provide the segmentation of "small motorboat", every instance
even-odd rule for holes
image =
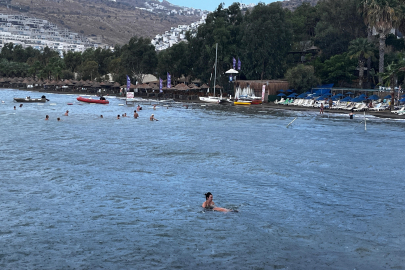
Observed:
[[[23,102],[28,103],[36,103],[40,102],[41,103],[45,103],[46,101],[50,101],[44,96],[40,98],[33,98],[29,97],[23,98],[14,98],[14,101],[21,103]]]
[[[95,99],[82,97],[78,97],[77,100],[82,102],[91,103],[105,104],[109,104],[109,101],[105,99]]]

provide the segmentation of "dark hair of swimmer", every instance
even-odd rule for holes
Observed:
[[[211,195],[213,194],[211,192],[207,192],[205,195],[205,196],[207,200],[210,196]]]

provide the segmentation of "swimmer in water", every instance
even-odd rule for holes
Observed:
[[[57,118],[57,121],[61,121],[61,119],[59,118]]]
[[[45,120],[49,120],[49,115],[46,115]]]
[[[153,110],[156,110],[156,105],[157,104],[153,105]]]
[[[224,208],[216,207],[214,202],[213,201],[213,195],[209,192],[205,194],[206,200],[202,205],[203,208],[212,210],[217,211],[224,212],[228,212],[232,210]]]
[[[100,118],[103,118],[103,115],[100,115]]]
[[[14,110],[16,110],[16,106],[14,106]]]
[[[120,115],[117,115],[117,119],[120,119]]]
[[[67,110],[64,115],[64,116],[68,116],[69,115],[69,111]]]
[[[153,113],[150,117],[150,121],[157,121],[159,120],[155,118]]]
[[[135,110],[134,112],[134,117],[136,120],[139,116],[139,115]]]

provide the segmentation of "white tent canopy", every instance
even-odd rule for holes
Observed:
[[[231,69],[227,71],[226,70],[225,74],[238,74],[239,72],[237,70]]]

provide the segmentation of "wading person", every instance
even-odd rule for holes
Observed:
[[[155,118],[153,113],[150,117],[150,121],[157,121],[159,120]]]

